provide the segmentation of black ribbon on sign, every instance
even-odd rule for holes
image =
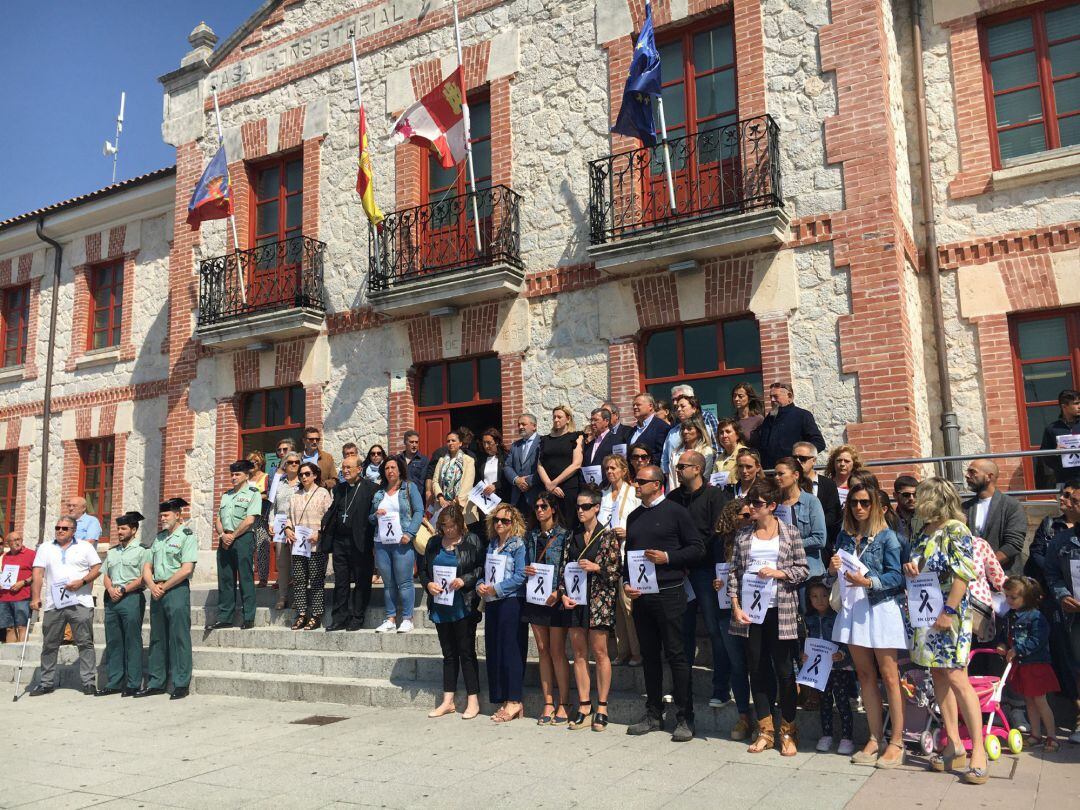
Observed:
[[[442,578],[440,581],[440,587],[444,593],[447,589],[448,583],[446,579]]]
[[[814,660],[811,665],[807,670],[807,675],[814,674],[818,674],[819,665],[821,661],[822,657],[820,654],[816,654]]]
[[[579,575],[574,575],[572,580],[571,591],[577,593],[579,589],[580,585],[580,579]]]
[[[648,582],[648,577],[646,573],[646,566],[643,564],[639,564],[639,575],[637,579],[637,583]]]
[[[496,569],[494,566],[491,570],[491,573],[489,579],[489,583],[492,584],[494,583],[494,579],[496,574]]]
[[[918,613],[928,612],[932,609],[929,603],[930,595],[926,589],[922,589],[920,592],[921,602],[918,608]]]
[[[393,522],[388,519],[386,526],[385,537],[389,538],[394,536]]]
[[[545,581],[544,576],[541,575],[537,577],[537,583],[533,593],[544,593],[544,583]]]
[[[753,600],[751,606],[751,610],[756,610],[760,608],[761,604],[761,591],[756,588],[753,592]]]

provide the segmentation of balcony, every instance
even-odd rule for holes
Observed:
[[[676,205],[672,211],[664,169],[664,148],[659,144],[590,161],[590,244],[587,250],[599,270],[616,274],[689,262],[781,245],[787,237],[788,218],[783,209],[780,171],[778,126],[768,114],[667,141]]]
[[[325,310],[325,296],[323,284],[323,260],[326,244],[301,235],[284,240],[204,260],[200,264],[199,306],[196,336],[203,344],[215,348],[226,349],[317,334],[322,329]]]
[[[524,273],[520,256],[519,215],[521,197],[509,188],[499,185],[388,214],[369,240],[368,298],[375,311],[396,315],[407,315],[447,306],[457,306],[516,295],[523,287]]]

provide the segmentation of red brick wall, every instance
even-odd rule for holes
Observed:
[[[705,296],[705,312],[707,318],[717,318],[748,311],[755,263],[753,255],[737,258],[713,260],[704,264]]]
[[[670,274],[653,274],[634,279],[632,283],[634,300],[641,328],[647,329],[680,321],[678,291],[674,276]]]
[[[237,460],[240,447],[238,435],[239,425],[240,395],[218,400],[216,409],[215,468],[213,502],[209,506],[213,511],[211,518],[211,527],[222,494],[231,487],[229,465]],[[218,545],[217,537],[213,533],[212,548],[216,549]]]
[[[282,387],[290,386],[298,382],[305,355],[306,343],[302,338],[277,344],[275,348],[275,387]]]
[[[410,346],[414,363],[430,362],[441,359],[443,355],[442,324],[438,318],[427,316],[421,316],[409,321],[407,327]]]
[[[782,313],[770,313],[758,317],[761,350],[762,372],[763,381],[765,386],[777,381],[791,381],[792,377],[790,344],[787,317]]]
[[[986,405],[986,441],[989,451],[1010,451],[1019,448],[1019,426],[1021,417],[1017,406],[1014,370],[1007,315],[1001,314],[972,319],[978,330],[978,350],[982,374],[982,397]],[[999,459],[1000,480],[1004,488],[1019,488],[1023,483],[1023,466],[1008,459]]]
[[[397,447],[405,430],[416,429],[415,386],[415,374],[411,371],[406,374],[404,391],[393,391],[389,392],[388,409],[388,432],[387,443],[393,447]]]
[[[1016,258],[1070,250],[1075,250],[1080,244],[1080,220],[1034,229],[1021,230],[959,242],[943,244],[938,247],[939,261],[942,270],[954,269],[960,266],[984,264],[1010,257]]]
[[[20,486],[20,496],[15,499],[14,525],[25,537],[27,529],[26,500],[25,494],[27,485],[29,481],[29,459],[31,446],[22,446],[18,448],[17,471],[17,481],[24,483]]]
[[[111,514],[114,519],[124,513],[124,488],[127,446],[129,434],[124,432],[112,435],[114,446],[114,456],[111,501]],[[113,531],[111,526],[102,526],[104,535],[112,535]],[[111,425],[107,434],[104,430],[99,431],[99,435],[106,436],[111,434],[112,430]]]
[[[61,503],[54,506],[54,508],[63,511],[64,503],[67,499],[78,495],[79,480],[81,467],[81,463],[76,441],[72,440],[63,440],[62,447],[64,462],[61,483]]]
[[[317,428],[321,431],[323,426],[322,386],[318,384],[305,386],[305,418],[307,426],[312,426]]]
[[[631,408],[633,399],[640,391],[640,378],[637,340],[632,337],[626,337],[612,342],[609,346],[609,398],[619,410],[621,420],[625,423],[633,422]]]
[[[306,107],[302,106],[282,112],[280,116],[278,143],[278,148],[283,151],[300,146],[302,142],[302,136],[304,124]]]
[[[138,280],[136,276],[136,262],[138,251],[123,253],[126,225],[110,229],[107,245],[109,253],[105,256],[101,255],[101,233],[85,235],[85,247],[88,263],[73,267],[73,292],[71,344],[65,367],[68,372],[76,370],[78,360],[86,354],[89,338],[89,318],[92,304],[89,291],[91,274],[103,263],[122,262],[123,284],[121,307],[121,331],[119,349],[121,362],[135,359],[136,351],[132,337],[132,325],[135,290]]]
[[[519,417],[524,410],[524,392],[523,357],[521,353],[499,355],[502,395],[502,423],[501,430],[507,450],[517,434],[517,422]]]
[[[10,258],[0,261],[0,292],[6,287],[28,285],[27,347],[23,368],[23,380],[31,380],[37,377],[37,357],[41,278],[30,278],[33,257],[33,253],[25,253],[18,256],[15,262]]]
[[[955,199],[989,192],[992,167],[990,138],[976,18],[971,16],[948,24],[956,123],[961,170],[949,184],[949,195]]]
[[[314,239],[319,239],[320,209],[320,162],[322,137],[303,141],[303,186],[304,190],[302,235]]]
[[[480,305],[467,307],[462,310],[461,331],[462,335],[461,350],[462,355],[478,354],[491,351],[497,333],[499,302],[488,302]]]
[[[239,350],[233,356],[234,387],[237,392],[251,391],[260,388],[259,377],[259,352],[244,350]]]

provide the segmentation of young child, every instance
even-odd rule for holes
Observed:
[[[853,734],[853,713],[848,697],[853,687],[853,681],[850,657],[845,645],[841,644],[839,650],[833,656],[834,665],[825,691],[821,695],[819,707],[822,736],[815,747],[819,753],[831,750],[833,739],[833,703],[841,717],[841,739],[837,749],[839,754],[849,756],[854,753]],[[829,589],[821,580],[810,582],[806,589],[809,609],[805,618],[805,623],[808,637],[831,641],[836,614],[831,608],[829,601]],[[807,657],[804,652],[800,659],[805,663]]]
[[[1010,610],[1006,616],[1006,643],[996,649],[1013,665],[1008,685],[1025,699],[1031,731],[1026,744],[1033,747],[1042,741],[1044,752],[1058,751],[1059,745],[1055,737],[1055,723],[1046,695],[1059,690],[1060,686],[1050,662],[1049,644],[1050,626],[1039,608],[1043,590],[1033,578],[1020,576],[1008,578],[1003,589]],[[1045,730],[1045,737],[1040,738],[1040,729]]]

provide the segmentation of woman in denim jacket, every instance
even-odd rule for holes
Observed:
[[[897,650],[908,647],[904,621],[899,599],[904,590],[900,542],[894,531],[888,528],[881,499],[876,489],[862,482],[851,484],[843,512],[843,526],[836,543],[837,552],[830,561],[830,573],[844,578],[843,586],[860,588],[851,607],[842,607],[835,621],[831,640],[848,645],[860,684],[870,733],[868,743],[850,760],[855,764],[894,768],[903,762],[903,705],[897,662]],[[884,717],[879,678],[887,693],[890,710],[892,738],[887,748],[882,747]],[[843,569],[840,551],[857,558],[867,570],[863,573]]]
[[[417,486],[405,478],[403,464],[396,456],[384,461],[381,472],[381,486],[373,498],[369,520],[377,526],[380,518],[393,514],[399,517],[400,536],[388,542],[380,542],[380,532],[376,532],[375,562],[384,584],[385,621],[374,631],[381,633],[397,631],[403,633],[414,630],[412,619],[415,600],[413,577],[415,558],[412,541],[420,527],[424,513],[423,500]],[[398,627],[394,618],[401,615],[401,623]]]
[[[826,573],[823,558],[827,536],[824,512],[820,501],[810,492],[804,490],[805,476],[800,465],[793,457],[785,457],[775,463],[776,479],[782,490],[782,501],[775,515],[796,527],[801,537],[809,568],[809,578],[820,578]]]
[[[522,691],[527,645],[527,626],[521,619],[524,596],[526,549],[523,537],[526,531],[523,517],[516,508],[504,503],[496,507],[486,521],[489,540],[487,556],[500,555],[506,558],[506,567],[500,582],[486,582],[490,575],[485,562],[485,580],[476,590],[486,602],[484,621],[487,675],[490,701],[501,706],[491,717],[495,723],[507,722],[523,716]]]

